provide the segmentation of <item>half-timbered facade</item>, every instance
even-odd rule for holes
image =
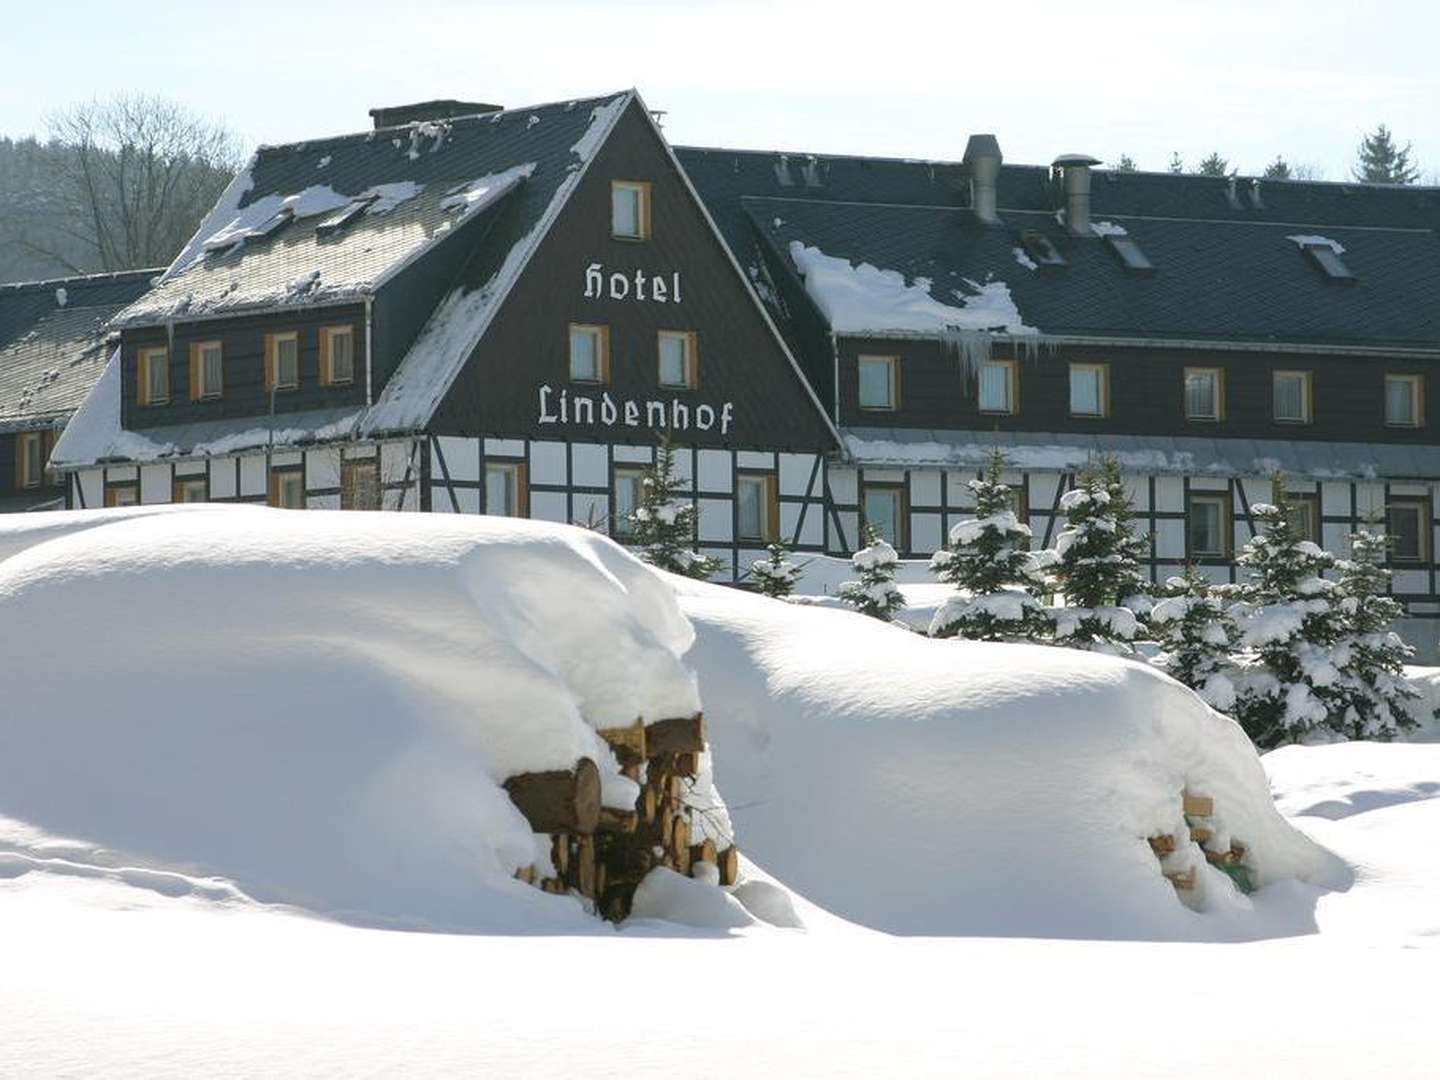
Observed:
[[[1004,165],[993,137],[972,136],[960,162],[923,162],[670,147],[634,92],[510,111],[449,101],[406,111],[400,126],[260,151],[157,286],[114,319],[115,357],[53,454],[73,507],[191,499],[514,514],[593,525],[619,536],[659,435],[671,438],[698,514],[698,544],[739,578],[773,538],[805,551],[849,554],[872,525],[910,558],[928,558],[969,505],[966,484],[997,444],[1009,455],[1017,501],[1041,544],[1054,537],[1061,495],[1097,453],[1116,453],[1131,479],[1157,580],[1190,562],[1225,580],[1274,473],[1285,472],[1310,535],[1338,552],[1354,527],[1373,517],[1392,533],[1396,589],[1415,617],[1438,617],[1435,498],[1440,456],[1430,433],[1440,371],[1440,198],[1433,190],[1107,172],[1072,154],[1047,167]]]

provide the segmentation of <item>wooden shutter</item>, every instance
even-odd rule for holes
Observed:
[[[150,405],[148,370],[149,364],[149,353],[142,349],[137,353],[137,400],[140,405]]]
[[[189,392],[190,400],[194,401],[199,400],[202,395],[201,376],[201,350],[199,344],[190,344],[189,349]]]
[[[329,328],[321,328],[319,335],[319,357],[320,379],[322,385],[329,385],[333,382],[332,359],[332,335],[333,331]]]

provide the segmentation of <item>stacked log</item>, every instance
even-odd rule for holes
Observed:
[[[1216,836],[1224,831],[1218,827],[1214,798],[1193,793],[1187,789],[1182,793],[1181,808],[1188,838],[1199,846],[1207,862],[1226,873],[1243,893],[1253,892],[1254,886],[1250,868],[1245,862],[1247,847],[1242,843],[1232,839],[1227,847],[1215,845]],[[1196,865],[1180,867],[1169,861],[1179,848],[1179,838],[1172,833],[1148,837],[1149,846],[1161,862],[1164,875],[1178,891],[1187,892],[1195,889],[1198,883],[1198,874]]]
[[[601,731],[626,776],[641,785],[634,809],[601,807],[599,771],[593,760],[582,759],[573,770],[521,774],[506,780],[505,789],[537,833],[549,834],[550,857],[556,876],[542,879],[534,866],[519,869],[515,877],[551,893],[575,892],[593,903],[600,916],[616,922],[628,917],[636,887],[653,868],[665,867],[688,876],[699,861],[716,866],[722,886],[734,884],[738,875],[738,851],[733,845],[719,850],[714,838],[701,838],[683,797],[699,771],[701,754],[706,750],[703,713]]]

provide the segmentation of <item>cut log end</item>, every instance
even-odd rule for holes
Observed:
[[[557,770],[517,774],[506,780],[504,786],[512,801],[529,823],[533,832],[548,833],[563,832],[592,833],[598,825],[601,807],[601,789],[598,768],[590,758],[581,758],[573,770]]]
[[[645,728],[646,748],[649,757],[653,758],[661,755],[703,751],[705,747],[704,734],[705,730],[703,713],[697,713],[693,716],[659,720]]]

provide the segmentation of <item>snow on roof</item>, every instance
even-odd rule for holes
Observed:
[[[1319,235],[1289,235],[1285,238],[1295,243],[1302,249],[1314,246],[1328,247],[1337,255],[1344,254],[1346,250],[1341,243],[1333,239]]]
[[[280,902],[349,921],[421,928],[514,930],[595,925],[575,898],[549,896],[511,880],[516,868],[550,859],[500,785],[515,773],[569,768],[586,756],[606,775],[620,768],[597,729],[694,714],[701,707],[694,675],[682,659],[694,636],[665,581],[613,542],[584,530],[517,519],[210,506],[44,515],[46,529],[0,519],[0,648],[23,678],[8,680],[4,818],[23,821],[31,839],[61,837],[91,865],[132,867],[240,901]],[[125,611],[122,635],[99,611]]]
[[[818,248],[793,240],[788,247],[792,260],[804,280],[806,290],[825,316],[832,330],[844,333],[888,332],[905,331],[932,333],[954,330],[1033,335],[1038,330],[1025,324],[1005,282],[964,280],[965,291],[950,290],[957,303],[944,303],[933,298],[931,280],[922,276],[909,280],[897,271],[880,269],[868,263],[853,264],[844,258],[827,255]]]

